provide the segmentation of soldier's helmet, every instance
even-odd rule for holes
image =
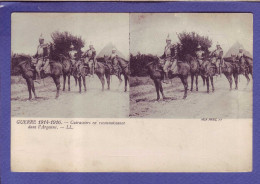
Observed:
[[[118,49],[114,48],[113,47],[112,51],[116,51]]]
[[[94,47],[93,46],[92,42],[90,42],[89,47],[90,48]]]
[[[220,46],[219,42],[217,42],[216,47]]]
[[[244,50],[243,47],[239,47],[239,51],[243,51]]]
[[[168,37],[167,35],[166,41],[171,41],[171,39],[168,33]]]
[[[39,38],[39,41],[44,41],[44,38],[42,34],[41,34]]]

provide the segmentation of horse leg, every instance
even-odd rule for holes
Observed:
[[[181,76],[180,78],[183,84],[184,88],[184,94],[183,99],[186,99],[187,97],[188,85],[188,81],[187,80],[188,76]]]
[[[155,87],[156,89],[157,96],[157,100],[158,102],[160,98],[159,89],[159,85],[157,80],[154,80]]]
[[[119,80],[119,86],[120,86],[123,80],[122,79],[120,74],[117,75],[117,76]]]
[[[198,74],[195,75],[196,79],[196,91],[198,91]]]
[[[159,89],[162,95],[163,99],[167,99],[166,98],[164,94],[162,86],[161,81],[158,81],[159,87]]]
[[[230,86],[230,92],[232,89],[232,83],[233,81],[231,76],[226,76],[227,80],[228,79]]]
[[[63,91],[65,91],[66,78],[66,74],[63,74]]]
[[[30,78],[31,88],[35,98],[38,98],[35,91],[34,81],[31,79]]]
[[[104,83],[105,85],[104,75],[98,75],[99,78],[102,84],[102,91],[104,91]]]
[[[128,78],[127,75],[124,75],[125,84],[125,88],[124,92],[127,92],[127,82]]]
[[[234,79],[235,83],[235,88],[237,91],[238,87],[238,75],[237,74],[233,74]]]
[[[206,77],[202,76],[201,77],[203,81],[203,86],[205,86],[205,78]]]
[[[212,92],[214,92],[215,91],[214,86],[214,81],[212,75],[210,78],[212,88]]]
[[[107,73],[105,74],[108,87],[107,89],[110,90],[110,77],[111,77],[109,73]]]
[[[54,76],[52,77],[53,79],[57,89],[56,92],[56,98],[55,96],[56,100],[59,96],[60,86],[60,76]]]
[[[209,77],[206,77],[207,90],[207,93],[209,93]]]
[[[86,80],[84,75],[82,78],[83,79],[84,91],[86,92],[87,91],[86,86]]]
[[[194,74],[191,74],[191,87],[190,91],[193,91],[193,84],[194,78]]]
[[[78,79],[79,85],[79,93],[81,93],[81,75]]]
[[[75,82],[75,86],[77,86],[77,79],[74,75]]]
[[[32,98],[31,89],[31,84],[30,79],[26,79],[28,89],[29,95],[29,100],[33,99]]]
[[[68,91],[70,91],[70,73],[68,76]]]
[[[249,84],[250,80],[250,79],[247,72],[246,71],[245,76],[247,80],[247,86]]]

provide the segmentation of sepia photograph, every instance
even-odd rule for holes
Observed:
[[[130,69],[131,73],[130,84],[130,117],[141,118],[226,118],[232,119],[243,118],[252,118],[253,76],[253,14],[247,13],[131,13],[130,18]]]
[[[121,118],[128,117],[129,113],[129,89],[128,85],[129,77],[129,14],[125,13],[119,14],[105,13],[12,13],[11,48],[11,117],[66,117],[71,118],[75,117],[80,118]]]

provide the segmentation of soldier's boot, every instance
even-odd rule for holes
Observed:
[[[168,72],[165,72],[163,83],[169,84],[169,81]]]

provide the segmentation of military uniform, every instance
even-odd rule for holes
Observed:
[[[117,56],[118,58],[115,47],[112,51],[112,52],[109,57],[108,60],[109,61],[111,61],[111,63],[107,63],[109,66],[109,64],[112,65],[112,68],[115,74],[116,73],[118,76],[119,74],[119,68],[118,64],[116,64],[115,60],[117,60]]]
[[[36,55],[35,53],[34,59],[35,57],[37,61],[36,63],[36,67],[35,67],[37,74],[38,78],[36,79],[40,80],[41,79],[41,75],[40,73],[42,69],[42,67],[45,61],[45,66],[49,63],[48,54],[48,49],[49,45],[48,44],[44,44],[44,39],[41,34],[39,40],[40,44],[38,45]]]
[[[203,62],[203,57],[204,51],[200,49],[202,48],[199,46],[198,49],[198,51],[196,51],[196,55],[199,62],[200,68]]]
[[[222,62],[222,56],[219,54],[223,53],[223,49],[221,48],[219,44],[217,44],[217,49],[212,52],[212,57],[213,55],[212,62],[214,64],[215,64],[218,70],[218,74],[220,74],[220,65]]]

